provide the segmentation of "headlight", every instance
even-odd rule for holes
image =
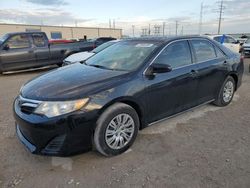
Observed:
[[[81,109],[87,103],[89,99],[87,98],[84,99],[71,101],[62,101],[48,102],[44,102],[40,103],[40,104],[34,112],[34,113],[44,115],[50,118],[51,117],[53,117],[65,114]]]

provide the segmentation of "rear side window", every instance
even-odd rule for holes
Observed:
[[[205,40],[191,40],[191,43],[193,47],[196,57],[197,62],[202,62],[207,61],[213,59],[217,58],[216,57],[215,49],[214,48],[212,44]]]
[[[225,54],[217,47],[215,47],[217,57],[220,58],[225,57]]]
[[[226,35],[225,42],[226,43],[236,43],[237,42],[234,38],[227,36]]]
[[[33,36],[32,34],[33,41],[35,46],[40,47],[44,47],[46,45],[44,37],[42,34],[34,34]]]
[[[214,37],[214,40],[220,43],[221,41],[221,36],[216,36],[218,37]]]
[[[29,48],[30,46],[29,38],[28,35],[16,35],[12,37],[7,41],[6,45],[7,43],[10,49],[14,49]]]
[[[187,41],[178,41],[171,44],[165,49],[162,52],[156,59],[154,63],[163,64],[167,64],[171,66],[172,68],[176,68],[187,65],[192,64],[190,49],[188,44]]]

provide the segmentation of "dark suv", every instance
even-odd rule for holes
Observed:
[[[16,123],[17,134],[20,139],[33,153],[51,155],[69,155],[90,150],[93,146],[101,153],[106,156],[111,156],[119,154],[127,150],[132,144],[137,136],[138,130],[163,119],[205,103],[213,103],[218,106],[225,106],[230,103],[236,90],[241,84],[243,69],[243,61],[239,55],[232,52],[217,42],[204,37],[179,37],[175,38],[155,38],[144,39],[140,38],[122,41],[107,48],[88,59],[82,64],[78,63],[55,70],[36,78],[24,85],[14,103],[14,112]]]

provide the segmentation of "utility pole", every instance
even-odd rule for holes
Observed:
[[[178,34],[178,24],[179,26],[177,19],[176,21],[176,37]]]
[[[75,27],[77,27],[77,20],[75,20]]]
[[[149,37],[151,32],[150,28],[150,25],[149,23],[148,33]]]
[[[134,34],[135,26],[136,25],[132,25],[132,27],[133,37],[135,37],[135,32]]]
[[[113,19],[113,27],[115,30],[115,19]]]
[[[163,22],[163,31],[162,29],[163,33],[163,37],[165,34],[165,24],[167,23]]]
[[[182,25],[181,34],[182,36],[184,32],[184,27]]]
[[[111,30],[111,19],[109,19],[109,27]]]
[[[223,0],[221,0],[220,4],[219,17],[219,21],[218,30],[218,34],[220,34],[221,28],[221,24],[223,9],[224,9],[223,4]]]
[[[202,28],[203,14],[203,2],[201,3],[200,14],[199,27],[199,34],[203,33],[202,32]]]

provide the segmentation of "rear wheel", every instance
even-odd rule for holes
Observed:
[[[133,143],[136,138],[138,132],[139,126],[139,118],[135,110],[130,106],[123,103],[115,103],[115,104],[106,109],[103,113],[98,120],[94,135],[94,145],[98,152],[106,156],[112,156],[120,154],[126,151]]]
[[[235,92],[235,80],[230,76],[228,76],[224,82],[216,99],[214,102],[215,105],[220,106],[225,106],[229,104],[232,100]]]

